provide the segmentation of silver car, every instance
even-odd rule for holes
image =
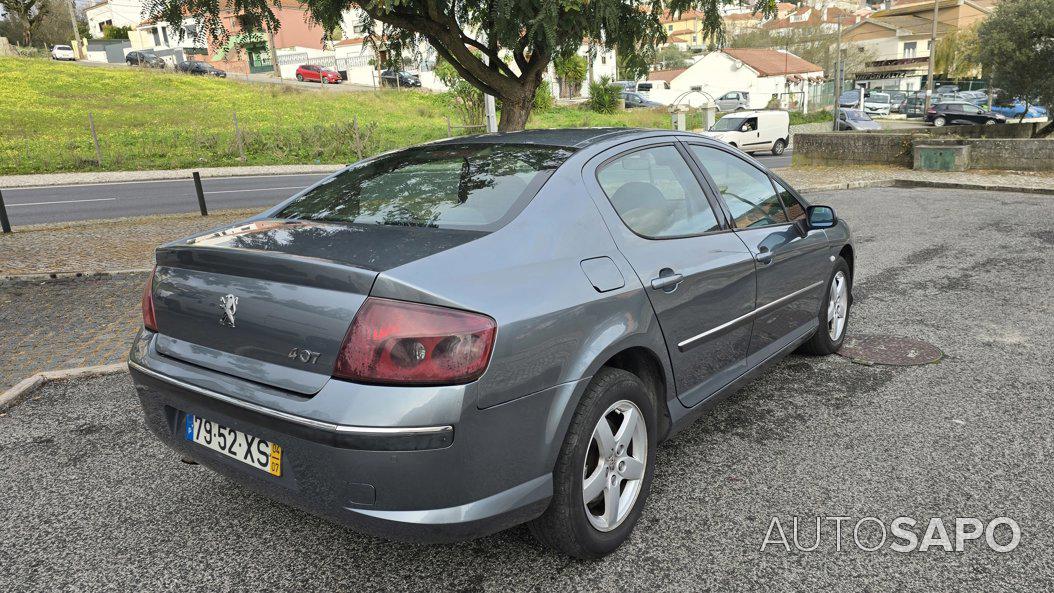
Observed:
[[[128,361],[149,429],[178,453],[268,496],[382,537],[436,542],[476,537],[526,522],[540,541],[575,558],[598,558],[618,548],[637,523],[654,475],[657,446],[795,349],[821,355],[836,352],[845,338],[855,260],[848,227],[826,206],[811,206],[785,182],[739,150],[697,135],[651,129],[542,130],[451,139],[359,161],[252,219],[160,246],[142,301],[144,322]]]

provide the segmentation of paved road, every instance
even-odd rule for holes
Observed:
[[[193,180],[176,180],[59,186],[5,190],[3,194],[13,226],[18,225],[168,213],[195,212],[198,208]],[[319,174],[297,175],[255,176],[201,179],[207,205],[210,210],[234,208],[260,208],[273,205],[325,176]]]
[[[576,563],[537,548],[523,527],[463,544],[426,547],[398,544],[362,536],[247,491],[201,467],[186,465],[146,433],[130,382],[126,375],[53,385],[0,418],[0,590],[300,591],[369,590],[440,591],[584,591],[821,590],[1046,591],[1054,579],[1054,441],[1049,420],[1054,416],[1054,302],[1041,296],[1054,293],[1054,228],[1049,197],[1008,193],[915,189],[870,189],[812,195],[814,202],[831,204],[853,226],[858,248],[856,302],[848,332],[902,335],[930,341],[947,353],[941,364],[902,368],[861,366],[839,358],[791,357],[659,449],[654,486],[638,528],[628,543],[605,561]],[[823,522],[819,547],[812,553],[761,545],[774,515],[787,527],[793,515],[802,518],[800,544],[811,545],[814,517],[877,517],[888,525],[898,515],[915,518],[920,541],[931,516],[953,527],[953,517],[1012,517],[1021,527],[1020,545],[1010,553],[994,553],[981,541],[968,542],[966,552],[947,552],[937,547],[925,552],[860,551],[845,531],[838,551],[832,522]],[[58,335],[26,320],[27,331],[41,331],[39,342],[63,339],[67,328]],[[865,522],[860,539],[868,546],[878,544],[877,526]]]
[[[198,207],[192,179],[179,180],[58,186],[4,190],[3,194],[13,226],[22,225],[168,213],[195,212]],[[307,175],[256,176],[202,179],[202,184],[209,210],[235,208],[262,208],[273,205],[325,176],[311,173]],[[759,154],[758,158],[769,168],[790,166],[791,151],[779,157]]]

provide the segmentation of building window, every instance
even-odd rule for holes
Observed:
[[[161,42],[159,32],[157,27],[152,27],[151,31],[153,38],[153,43],[155,47],[160,46]]]
[[[904,44],[903,53],[903,58],[915,58],[916,56],[917,42],[908,42]]]
[[[667,27],[668,31],[671,32],[673,31],[673,24],[668,24]]]

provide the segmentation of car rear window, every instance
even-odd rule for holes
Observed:
[[[409,226],[491,231],[505,224],[521,210],[548,178],[572,153],[572,149],[545,146],[504,144],[460,144],[417,147],[388,154],[358,163],[298,197],[278,213],[279,218],[353,223]]]

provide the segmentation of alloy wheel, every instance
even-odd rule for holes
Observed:
[[[845,327],[848,310],[848,291],[846,275],[842,271],[838,271],[831,282],[828,309],[827,314],[829,335],[832,342],[837,342],[841,337]]]
[[[584,505],[587,517],[593,527],[602,532],[608,532],[622,524],[634,507],[641,492],[648,452],[647,429],[645,420],[638,406],[629,400],[620,400],[610,406],[600,418],[594,428],[584,461],[582,489]]]

